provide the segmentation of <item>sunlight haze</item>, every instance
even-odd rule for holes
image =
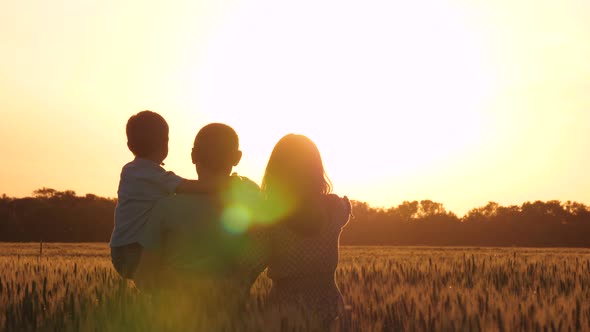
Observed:
[[[590,4],[583,0],[567,0],[558,2],[433,0],[407,1],[314,1],[280,2],[268,0],[240,1],[174,1],[162,2],[120,1],[81,2],[72,0],[28,1],[6,0],[0,6],[0,148],[4,162],[0,169],[0,193],[24,197],[40,186],[115,197],[121,167],[133,158],[126,145],[125,124],[130,115],[148,109],[159,113],[170,123],[170,149],[165,168],[187,178],[197,177],[189,156],[194,136],[208,122],[225,122],[237,130],[244,156],[236,171],[259,183],[274,144],[286,133],[304,133],[317,143],[337,193],[378,206],[395,206],[406,200],[431,199],[460,215],[491,200],[506,205],[535,200],[573,200],[590,204]]]

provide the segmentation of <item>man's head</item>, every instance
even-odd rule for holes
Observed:
[[[126,125],[127,143],[128,147],[133,154],[137,157],[148,159],[160,163],[167,157],[168,153],[169,128],[164,118],[160,115],[151,111],[143,111],[135,115],[131,116]]]
[[[239,139],[237,133],[229,126],[219,123],[211,123],[202,128],[198,133],[195,139],[192,152],[192,160],[195,165],[200,176],[204,174],[229,175],[233,167],[237,165],[241,159],[242,153],[239,149]]]

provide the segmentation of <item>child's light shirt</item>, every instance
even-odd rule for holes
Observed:
[[[160,199],[168,196],[174,193],[176,189],[183,179],[172,172],[164,170],[161,166],[154,162],[146,159],[136,158],[133,161],[125,165],[122,170],[118,190],[118,202],[115,211],[115,225],[111,236],[110,247],[117,247],[138,242],[140,234],[149,217],[154,204]]]

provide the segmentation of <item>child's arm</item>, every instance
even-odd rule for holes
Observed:
[[[209,193],[216,192],[222,190],[228,184],[229,180],[210,181],[198,180],[193,180],[183,179],[180,183],[176,188],[175,192],[178,193],[190,194]]]

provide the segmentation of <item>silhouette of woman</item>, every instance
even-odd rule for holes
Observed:
[[[262,189],[266,202],[266,212],[270,222],[276,223],[271,238],[271,255],[268,265],[268,276],[273,282],[270,297],[271,303],[279,305],[295,305],[309,317],[319,319],[322,324],[331,324],[342,314],[344,306],[342,296],[335,282],[335,272],[339,257],[339,239],[342,228],[347,224],[351,213],[350,203],[346,197],[341,198],[331,193],[332,185],[325,172],[320,154],[315,144],[308,137],[301,135],[289,134],[282,138],[276,145],[270,157],[262,183]]]

